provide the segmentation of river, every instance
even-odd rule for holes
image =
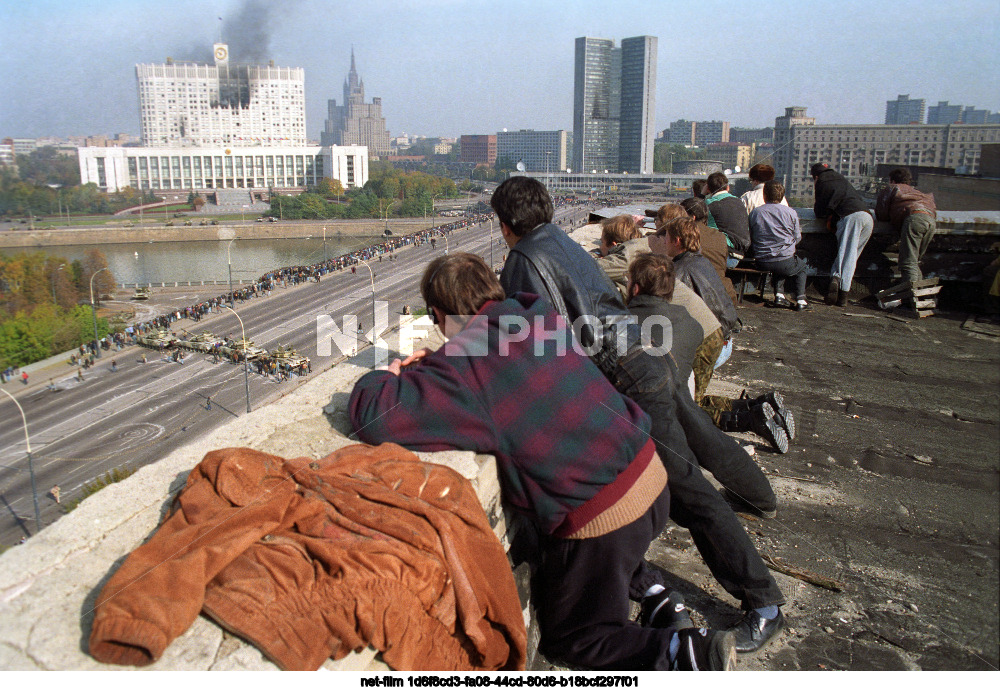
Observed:
[[[287,238],[262,240],[246,239],[228,240],[102,244],[98,245],[63,245],[46,248],[4,248],[0,251],[8,255],[44,251],[71,261],[84,258],[87,249],[97,249],[104,253],[117,284],[136,284],[213,281],[224,283],[229,280],[229,262],[231,258],[233,283],[250,281],[271,270],[287,266],[315,264],[324,260],[324,241],[320,238]],[[339,237],[326,240],[325,256],[332,258],[381,241],[380,237]]]

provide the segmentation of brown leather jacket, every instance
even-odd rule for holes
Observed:
[[[170,515],[150,540],[133,551],[99,594],[89,647],[90,655],[103,662],[141,666],[156,661],[170,642],[185,631],[201,611],[252,643],[283,669],[315,670],[329,657],[340,658],[369,644],[383,652],[383,660],[395,669],[524,669],[526,640],[523,618],[509,563],[469,482],[447,467],[420,462],[414,454],[394,444],[348,446],[317,462],[305,457],[288,460],[242,447],[211,451],[192,472]]]
[[[891,184],[881,190],[876,200],[875,211],[876,219],[880,221],[889,221],[896,230],[900,230],[903,220],[912,213],[925,213],[936,219],[936,207],[933,194],[922,192],[914,187],[904,184]]]

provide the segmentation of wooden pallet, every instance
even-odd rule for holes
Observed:
[[[877,293],[878,306],[882,309],[889,310],[901,307],[904,301],[909,300],[913,302],[915,309],[903,309],[904,313],[921,318],[933,315],[936,308],[937,296],[942,287],[938,278],[930,278],[913,282],[905,281]]]

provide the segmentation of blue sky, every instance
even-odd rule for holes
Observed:
[[[380,95],[390,132],[437,136],[495,132],[501,128],[572,129],[574,38],[585,35],[617,39],[639,35],[658,36],[657,131],[676,119],[727,120],[734,126],[767,126],[790,105],[806,106],[819,123],[882,123],[886,101],[904,92],[935,105],[939,100],[1000,111],[1000,1],[918,2],[759,0],[755,3],[646,1],[398,0],[0,0],[0,136],[29,137],[139,132],[134,64],[200,58],[221,34],[235,56],[263,56],[279,66],[305,67],[308,136],[318,140],[330,97],[339,101],[353,46],[368,100]]]

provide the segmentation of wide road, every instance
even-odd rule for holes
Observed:
[[[185,442],[246,413],[246,397],[243,367],[202,354],[191,354],[181,363],[168,361],[152,350],[132,348],[117,354],[106,354],[80,383],[73,376],[55,382],[59,390],[30,390],[18,398],[27,419],[42,526],[55,522],[63,512],[48,492],[57,485],[64,501],[78,497],[81,486],[115,468],[136,468],[157,461]],[[356,274],[348,270],[325,275],[319,283],[309,283],[288,289],[276,288],[271,295],[235,305],[250,340],[269,350],[287,344],[311,359],[315,375],[345,358],[335,345],[325,357],[317,352],[317,317],[327,315],[345,332],[344,315],[355,315],[366,332],[372,329],[372,277],[363,264],[358,264]],[[420,308],[419,280],[426,263],[448,250],[473,252],[491,261],[491,224],[487,223],[453,232],[445,239],[438,235],[435,246],[407,247],[395,253],[395,260],[372,261],[376,301],[388,302],[389,328],[394,328],[404,305]],[[16,406],[4,396],[0,406],[0,545],[11,545],[36,531],[24,432]],[[255,409],[302,383],[309,375],[280,383],[250,372],[249,381],[251,405]],[[218,336],[240,337],[240,323],[227,309],[203,320],[191,331],[210,330]],[[579,226],[586,215],[584,207],[558,209],[555,221],[567,229]],[[498,268],[507,249],[494,219],[492,230],[492,260]],[[110,372],[111,357],[117,359],[118,371]],[[149,361],[138,362],[142,353]]]

